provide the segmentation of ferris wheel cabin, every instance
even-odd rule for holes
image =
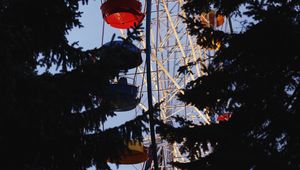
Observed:
[[[112,41],[105,44],[101,47],[97,53],[100,57],[100,60],[104,63],[108,65],[121,71],[125,72],[129,69],[135,68],[142,64],[141,50],[137,47],[131,43],[126,41]]]
[[[119,82],[110,84],[109,85],[106,90],[106,94],[104,97],[105,100],[109,102],[112,107],[113,107],[114,111],[120,111],[118,112],[128,111],[133,109],[140,103],[140,99],[138,95],[138,91],[139,87],[138,87],[133,84],[129,84],[128,85],[127,80],[125,77],[121,77],[118,81]]]
[[[137,0],[107,0],[106,2],[102,4],[101,8],[103,16],[103,19],[111,26],[115,28],[123,29],[127,29],[133,27],[138,24],[141,23],[145,16],[141,11],[142,3]]]
[[[111,163],[128,164],[136,164],[144,162],[148,159],[147,149],[142,143],[138,142],[129,141],[128,145],[128,150],[126,150],[122,153],[121,158],[117,161],[109,160],[107,161]]]

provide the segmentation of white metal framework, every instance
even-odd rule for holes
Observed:
[[[160,107],[160,119],[169,124],[176,125],[172,116],[178,115],[196,123],[202,122],[210,125],[210,121],[209,117],[195,107],[187,105],[177,100],[176,94],[183,93],[182,88],[184,88],[189,81],[194,80],[202,75],[201,66],[200,61],[203,64],[207,64],[210,60],[206,57],[215,51],[211,50],[203,49],[196,43],[195,37],[190,36],[187,30],[187,26],[183,21],[183,17],[187,17],[181,7],[184,0],[152,0],[151,34],[151,68],[153,103],[157,103],[163,101]],[[157,134],[156,139],[158,147],[157,151],[159,159],[159,169],[166,170],[176,168],[169,166],[167,162],[174,161],[184,162],[188,161],[185,156],[180,154],[179,149],[180,144],[175,143],[171,145],[164,141],[163,142]],[[147,110],[147,87],[145,70],[145,64],[141,64],[136,70],[128,72],[127,76],[133,77],[135,81],[140,87],[142,97],[141,102],[135,111],[139,113],[143,110]],[[194,62],[199,63],[194,66],[187,69],[193,74],[179,74],[178,70],[180,66],[185,65],[190,62]],[[217,28],[225,31],[229,30],[229,24],[226,18],[223,25]],[[141,49],[145,49],[145,40],[143,40],[139,45]],[[145,138],[145,144],[150,145],[150,136]],[[125,36],[124,30],[120,30],[121,35]]]

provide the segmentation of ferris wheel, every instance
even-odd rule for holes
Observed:
[[[177,100],[177,93],[183,93],[182,89],[191,81],[196,79],[204,74],[201,70],[203,65],[207,65],[210,61],[209,56],[218,50],[218,41],[215,49],[205,49],[197,45],[195,37],[190,36],[187,29],[187,25],[183,21],[183,17],[186,17],[186,13],[182,10],[183,0],[152,0],[150,36],[151,50],[151,61],[149,64],[151,68],[150,76],[152,85],[152,97],[153,103],[161,103],[160,108],[160,119],[169,124],[176,126],[176,122],[171,118],[174,116],[180,116],[197,124],[201,123],[210,124],[210,118],[204,111],[200,110],[193,106],[187,105]],[[135,24],[143,22],[146,14],[142,7],[144,3],[137,0],[124,0],[123,4],[118,3],[121,1],[111,0],[106,0],[101,7],[104,19],[110,26],[120,30],[120,36],[126,37],[125,33],[125,29],[131,27]],[[131,85],[139,88],[132,93],[135,102],[126,110],[117,107],[123,105],[119,103],[115,103],[117,111],[126,111],[130,110],[140,114],[144,110],[148,110],[147,86],[145,54],[142,55],[143,62],[140,62],[139,56],[135,61],[135,65],[121,74],[122,80],[132,81]],[[159,169],[176,169],[167,163],[172,161],[187,162],[186,156],[181,154],[179,150],[180,144],[176,143],[170,144],[162,140],[156,134],[157,152]],[[228,18],[221,16],[217,16],[212,10],[211,12],[199,14],[198,18],[201,22],[209,27],[227,32],[230,30],[230,22]],[[146,49],[146,39],[143,35],[141,42],[136,44],[131,50],[135,48]],[[193,66],[187,67],[188,74],[180,74],[178,71],[181,67],[190,63],[194,63]],[[144,146],[149,146],[151,142],[150,136],[145,136]],[[154,164],[146,161],[142,169],[149,169]],[[114,80],[113,86],[117,85],[120,80]]]

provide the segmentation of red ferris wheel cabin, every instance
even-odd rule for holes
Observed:
[[[110,25],[115,28],[123,29],[127,29],[132,27],[136,24],[137,25],[142,22],[143,19],[145,15],[141,12],[142,3],[137,0],[107,0],[106,2],[102,4],[101,8],[104,20]]]

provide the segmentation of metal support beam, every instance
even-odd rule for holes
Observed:
[[[170,12],[167,5],[165,0],[162,0],[165,10],[166,13],[169,21],[170,21],[172,30],[173,30],[174,35],[177,41],[179,47],[182,54],[182,56],[184,59],[187,58],[185,54],[184,50],[179,37],[176,29],[174,25],[174,23],[170,14]],[[190,75],[192,80],[194,80],[195,79],[193,75],[191,73]],[[187,64],[186,60],[184,64]],[[188,67],[188,70],[190,70],[190,67]]]
[[[147,0],[147,4],[146,22],[146,62],[147,82],[147,86],[148,98],[149,118],[150,129],[151,139],[152,155],[154,163],[154,169],[157,170],[158,170],[158,165],[157,154],[156,150],[157,150],[155,135],[154,122],[153,115],[154,107],[153,109],[152,97],[151,70],[151,46],[150,42],[151,20],[151,0]]]

